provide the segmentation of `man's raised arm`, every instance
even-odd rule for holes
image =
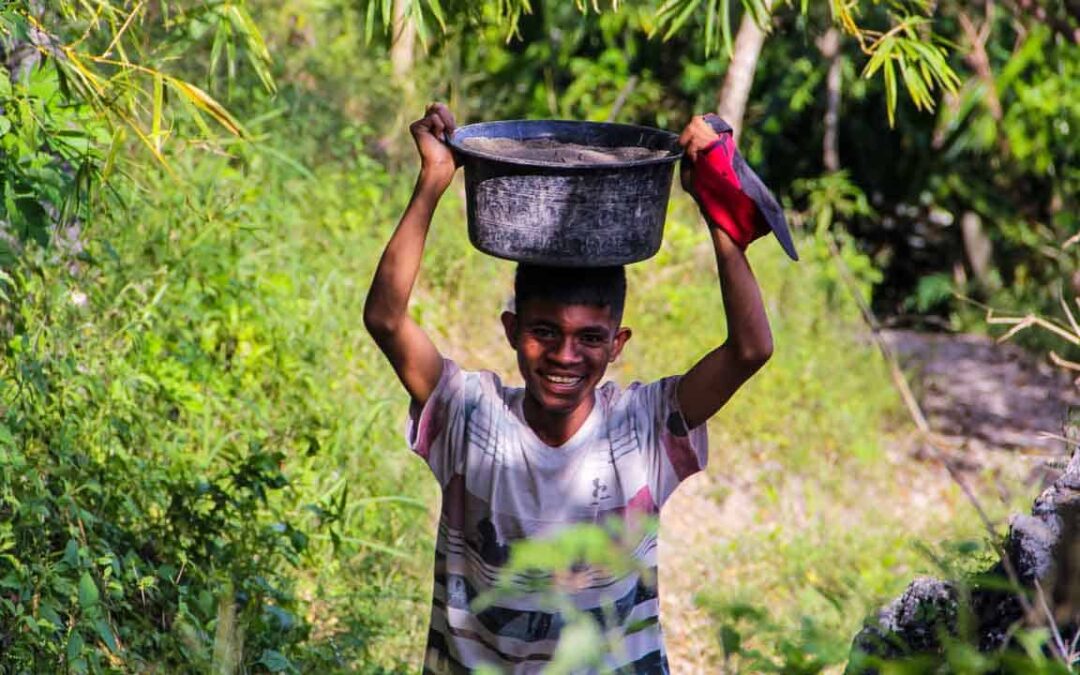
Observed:
[[[455,123],[451,112],[443,104],[431,104],[423,117],[409,126],[421,158],[421,168],[412,197],[379,262],[365,303],[363,319],[365,326],[389,361],[414,402],[423,406],[434,390],[442,374],[443,362],[439,351],[426,333],[408,314],[408,303],[418,274],[426,238],[437,203],[450,183],[456,168],[451,151],[440,139],[454,130]]]
[[[687,425],[692,428],[704,423],[726,403],[740,386],[765,364],[772,354],[773,346],[772,337],[760,291],[743,251],[721,227],[710,227],[709,231],[715,251],[728,332],[725,342],[696,363],[681,379],[677,393],[680,407]],[[718,136],[701,118],[694,118],[680,139],[691,162],[696,161],[700,152],[708,150]],[[732,208],[733,218],[746,218],[746,213]],[[684,188],[691,182],[684,180]]]

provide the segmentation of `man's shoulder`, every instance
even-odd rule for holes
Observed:
[[[444,367],[452,379],[456,381],[456,386],[461,388],[466,395],[471,398],[496,397],[508,400],[521,388],[506,385],[495,371],[482,368],[478,369],[463,368],[459,363],[449,358],[444,358]]]
[[[658,395],[676,385],[681,376],[674,375],[650,381],[634,380],[624,386],[613,380],[608,380],[602,383],[596,390],[599,398],[611,406],[641,404],[649,397]]]
[[[651,428],[668,415],[673,408],[677,408],[675,401],[677,386],[681,376],[675,375],[647,381],[635,380],[623,386],[611,381],[607,381],[597,389],[598,397],[605,409],[611,424],[627,423],[636,426]]]

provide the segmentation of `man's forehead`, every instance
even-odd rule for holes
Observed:
[[[589,304],[567,303],[546,299],[535,298],[527,301],[519,308],[520,313],[519,320],[526,323],[551,323],[559,325],[573,325],[577,326],[596,325],[610,328],[614,322],[610,306],[600,306]]]

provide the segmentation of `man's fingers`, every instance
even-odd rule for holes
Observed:
[[[437,138],[442,139],[445,129],[445,125],[442,119],[436,111],[427,116],[428,127]]]
[[[456,127],[456,122],[454,116],[446,105],[439,103],[435,105],[435,110],[443,125],[444,131],[448,134],[453,132]]]
[[[683,147],[687,157],[692,162],[696,162],[702,149],[715,139],[716,134],[702,116],[698,115],[692,118],[683,131],[678,140]]]
[[[692,163],[697,161],[700,145],[697,141],[697,133],[694,128],[694,124],[698,119],[696,116],[687,126],[683,133],[680,137],[679,141],[684,148],[684,153]]]
[[[685,148],[689,142],[692,135],[691,132],[691,126],[687,125],[682,132],[678,139],[678,143]]]
[[[449,109],[445,104],[438,102],[433,102],[428,105],[425,110],[425,116],[431,118],[438,120],[438,125],[432,124],[433,128],[437,128],[436,135],[449,134],[456,128],[455,118]]]
[[[688,158],[691,163],[696,162],[697,158],[697,148],[694,143],[694,137],[687,129],[679,138],[679,143],[684,147],[684,155]]]

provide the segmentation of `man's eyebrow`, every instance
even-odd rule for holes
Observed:
[[[548,319],[542,318],[535,318],[527,321],[525,324],[527,327],[542,326],[558,328],[558,324]]]
[[[606,335],[610,332],[610,327],[600,324],[584,326],[583,328],[579,329],[578,333],[600,333]]]

